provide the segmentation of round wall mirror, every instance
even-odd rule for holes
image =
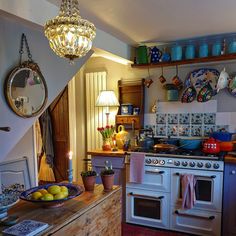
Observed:
[[[38,66],[36,63],[32,63],[27,62],[13,69],[10,74],[7,78],[5,82],[5,95],[8,103],[11,109],[18,115],[26,118],[35,116],[39,114],[42,110],[46,104],[48,92],[47,93],[47,88],[45,80],[42,75]]]

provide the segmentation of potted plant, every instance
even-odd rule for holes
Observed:
[[[115,131],[115,126],[110,125],[112,126],[107,125],[104,129],[104,127],[98,127],[97,130],[101,133],[103,141],[103,143],[102,147],[103,151],[110,151],[112,148],[113,144],[112,139],[114,135]]]
[[[107,161],[105,161],[105,169],[102,170],[100,174],[101,176],[102,182],[104,187],[104,191],[108,191],[112,190],[114,182],[114,173],[115,173],[113,169],[112,170],[112,166],[111,161],[109,166],[108,164],[110,163]]]
[[[82,179],[85,189],[85,191],[93,191],[94,189],[94,187],[96,179],[97,174],[96,171],[92,170],[90,171],[85,171],[81,172],[81,175]]]

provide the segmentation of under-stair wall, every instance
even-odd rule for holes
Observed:
[[[33,59],[39,66],[47,84],[48,90],[48,99],[47,106],[51,103],[67,84],[68,82],[89,58],[93,52],[88,53],[83,59],[76,60],[74,65],[70,65],[68,61],[55,55],[50,48],[47,40],[43,32],[43,28],[40,29],[29,22],[22,21],[0,15],[0,88],[0,127],[7,126],[11,128],[11,132],[4,132],[0,131],[0,162],[6,159],[7,155],[14,147],[34,123],[37,117],[31,118],[22,118],[16,115],[8,106],[5,100],[3,86],[7,75],[12,68],[18,65],[19,61],[19,49],[21,36],[22,32],[26,34]]]

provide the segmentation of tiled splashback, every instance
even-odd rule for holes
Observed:
[[[210,132],[224,129],[228,131],[229,129],[229,125],[216,125],[216,113],[156,113],[156,125],[151,125],[155,132],[156,136],[196,136],[194,137],[208,136]],[[145,126],[150,128],[150,125]]]
[[[174,103],[170,103],[162,102],[159,105],[159,111],[155,114],[153,113],[145,114],[145,126],[146,128],[150,127],[154,130],[155,136],[162,137],[166,136],[179,137],[196,137],[209,136],[210,133],[214,131],[218,131],[223,129],[231,132],[235,132],[236,126],[236,112],[217,112],[217,105],[216,101],[210,101],[212,102],[201,104],[190,104],[193,106],[183,106],[184,104],[178,102]]]

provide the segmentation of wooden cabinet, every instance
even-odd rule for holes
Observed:
[[[114,184],[123,186],[122,187],[122,220],[125,221],[125,215],[126,209],[125,204],[125,200],[126,194],[125,196],[126,190],[126,169],[125,161],[127,154],[123,151],[119,151],[115,152],[109,151],[106,152],[102,151],[98,151],[94,150],[96,151],[89,151],[88,154],[91,155],[92,168],[98,173],[100,173],[104,168],[104,162],[109,160],[112,164],[112,168],[113,168],[115,173]],[[101,179],[100,176],[96,178],[96,183],[101,183]]]
[[[129,116],[123,115],[117,115],[116,118],[116,124],[118,125],[123,124],[121,125],[129,126],[133,129],[140,129],[142,126],[141,121],[142,123],[142,119],[141,116],[143,115],[127,115]]]
[[[117,116],[116,117],[116,125],[124,125],[126,129],[139,129],[143,127],[144,117],[144,102],[145,92],[144,79],[140,79],[142,80],[131,81],[127,80],[119,80],[118,82],[119,98],[120,105],[123,104],[129,103],[133,105],[133,108],[136,107],[140,108],[140,112],[139,115],[121,115],[121,106],[120,108]]]
[[[224,185],[223,206],[223,236],[236,236],[236,199],[235,201],[236,195],[236,186],[235,188],[236,180],[236,163],[234,164],[230,163],[226,163],[225,165],[224,178]]]
[[[19,216],[19,222],[28,219],[45,222],[49,224],[48,228],[39,235],[48,236],[54,235],[57,236],[66,236],[64,235],[73,236],[95,236],[99,235],[106,236],[121,236],[121,202],[122,192],[120,186],[114,186],[112,191],[105,193],[102,185],[96,185],[93,192],[86,191],[79,196],[71,200],[65,202],[63,206],[56,208],[42,208],[37,204],[21,201],[12,207],[9,211],[9,215],[15,215]],[[0,236],[4,227],[0,225]]]
[[[104,165],[105,161],[107,161],[111,162],[113,168],[115,173],[114,184],[117,185],[122,185],[125,181],[125,160],[125,156],[123,157],[119,157],[99,156],[93,155],[91,156],[92,166],[93,170],[94,170],[98,173],[99,173],[104,169]],[[96,179],[96,183],[98,184],[102,183],[101,180],[101,178],[100,177]]]

